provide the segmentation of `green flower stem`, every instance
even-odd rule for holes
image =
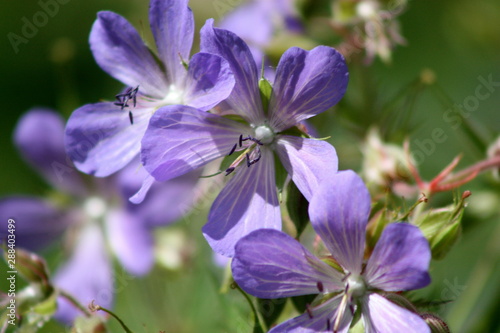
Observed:
[[[94,305],[93,308],[93,310],[98,311],[100,310],[105,312],[110,315],[118,321],[126,333],[133,333],[126,325],[116,314],[109,310],[105,308],[98,305]]]
[[[236,282],[235,282],[231,285],[233,285],[235,289],[239,290],[240,292],[245,298],[249,304],[256,319],[255,321],[256,327],[254,328],[254,332],[266,332],[268,331],[264,328],[267,328],[260,314],[257,310],[253,302],[247,293],[242,290]]]
[[[66,299],[67,300],[74,306],[78,309],[85,314],[86,317],[90,317],[91,316],[91,312],[70,294],[63,290],[59,289],[58,290],[59,295]]]

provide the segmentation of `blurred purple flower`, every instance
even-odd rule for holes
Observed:
[[[241,5],[224,17],[219,24],[219,27],[233,32],[243,39],[247,43],[252,54],[258,66],[260,67],[264,58],[264,50],[268,47],[277,31],[284,30],[296,33],[302,32],[302,25],[297,14],[292,0],[252,0]]]
[[[345,92],[348,80],[348,73],[343,57],[333,48],[320,46],[308,51],[298,48],[291,48],[283,54],[277,68],[276,77],[268,108],[264,108],[259,92],[258,71],[248,47],[238,36],[229,31],[212,27],[210,19],[201,31],[201,50],[216,54],[228,60],[236,80],[233,91],[225,102],[233,114],[242,117],[242,122],[181,105],[164,107],[155,112],[143,140],[141,154],[144,167],[157,181],[165,181],[199,168],[213,160],[237,152],[242,152],[225,173],[236,172],[213,203],[203,233],[215,251],[227,256],[233,256],[236,241],[253,230],[261,228],[281,229],[281,217],[276,187],[274,151],[282,164],[307,200],[326,174],[336,172],[338,163],[335,150],[328,142],[290,135],[290,129],[306,119],[325,111],[339,101]],[[246,167],[236,168],[246,159]]]
[[[387,300],[378,291],[390,292],[411,290],[425,287],[430,281],[428,270],[431,255],[428,242],[417,227],[402,223],[394,223],[387,226],[365,266],[363,260],[365,245],[365,232],[370,210],[370,196],[362,180],[353,171],[345,171],[325,180],[310,202],[309,211],[312,225],[343,271],[338,270],[317,258],[293,238],[279,231],[266,229],[258,230],[243,238],[237,243],[232,265],[234,279],[243,290],[259,298],[277,298],[320,293],[305,313],[273,328],[270,332],[347,332],[356,310],[361,311],[366,332],[382,332],[386,333],[413,332],[417,333],[430,332],[429,326],[418,315]]]
[[[114,291],[112,266],[105,241],[127,272],[133,275],[141,275],[147,273],[153,265],[153,249],[152,228],[174,222],[189,210],[193,199],[193,190],[198,178],[189,174],[166,183],[153,185],[147,199],[140,205],[131,204],[127,199],[146,174],[145,170],[129,166],[112,178],[98,179],[89,187],[84,185],[84,180],[66,155],[63,143],[64,135],[64,121],[57,113],[44,109],[32,109],[20,119],[14,133],[14,141],[24,159],[47,179],[57,192],[44,199],[37,197],[13,196],[0,199],[1,239],[6,238],[7,220],[12,217],[16,222],[16,245],[32,251],[37,251],[57,241],[66,233],[72,246],[70,258],[56,273],[54,279],[57,286],[72,294],[85,305],[94,299],[106,308],[112,305]],[[70,323],[79,312],[60,298],[62,306],[58,309],[57,319]]]
[[[138,156],[140,151],[140,143],[150,119],[157,109],[165,105],[178,104],[186,104],[205,111],[210,109],[229,96],[234,84],[234,79],[226,61],[219,56],[206,53],[197,53],[190,59],[187,70],[182,63],[188,61],[194,34],[194,18],[186,0],[151,0],[149,12],[151,29],[157,46],[158,54],[157,59],[141,39],[137,31],[121,16],[112,12],[100,12],[90,34],[90,46],[96,61],[103,70],[129,87],[116,97],[118,101],[88,104],[74,111],[68,122],[66,130],[66,146],[69,155],[79,170],[100,177],[108,176],[123,168]],[[153,180],[147,178],[140,193],[133,200],[137,203],[142,201]]]

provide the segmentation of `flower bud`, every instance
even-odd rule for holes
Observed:
[[[405,297],[399,294],[391,292],[387,292],[389,293],[384,293],[383,295],[385,298],[393,303],[397,304],[397,305],[414,313],[417,313],[417,310],[415,306]]]
[[[363,148],[364,156],[362,171],[362,176],[370,186],[379,188],[386,188],[392,186],[393,183],[408,180],[410,177],[410,171],[405,153],[402,147],[391,144],[384,143],[381,138],[378,129],[372,128],[369,132]]]
[[[429,326],[431,330],[432,333],[449,333],[451,332],[447,325],[442,319],[437,316],[433,314],[427,313],[422,313],[421,315],[422,319],[424,319]]]
[[[429,211],[427,214],[423,213],[415,220],[412,223],[418,226],[429,242],[431,249],[433,259],[442,259],[448,252],[460,236],[461,232],[461,221],[464,207],[462,198],[458,204],[454,204],[447,207]]]
[[[44,259],[34,253],[29,252],[25,250],[17,248],[15,251],[15,260],[10,260],[8,249],[4,249],[4,256],[5,260],[8,264],[11,271],[15,271],[27,281],[27,282],[40,284],[42,291],[49,293],[53,290],[49,282],[49,276],[47,267]]]

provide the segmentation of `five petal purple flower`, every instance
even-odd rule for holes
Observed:
[[[157,183],[152,186],[150,195],[139,205],[130,203],[127,199],[137,188],[147,172],[142,169],[137,171],[135,165],[130,165],[115,176],[96,180],[91,188],[84,185],[82,175],[73,166],[67,156],[64,147],[64,120],[54,111],[46,109],[33,109],[25,114],[19,121],[14,134],[14,141],[24,159],[49,181],[58,194],[44,199],[32,196],[13,196],[0,199],[0,239],[6,238],[7,220],[12,217],[16,222],[16,245],[35,252],[56,242],[66,233],[74,237],[75,243],[68,260],[54,274],[55,285],[71,294],[83,304],[88,304],[93,300],[105,307],[111,307],[114,296],[112,261],[108,253],[109,248],[126,271],[120,274],[145,275],[154,264],[152,229],[157,226],[172,223],[188,211],[193,201],[193,191],[197,179],[187,175],[165,183]],[[59,308],[56,316],[59,320],[70,323],[81,313],[64,299],[58,298]],[[166,210],[165,202],[170,203]]]
[[[230,95],[235,81],[226,61],[217,55],[205,53],[198,53],[193,56],[185,69],[183,62],[188,61],[194,34],[194,19],[186,0],[151,0],[149,14],[151,27],[157,47],[160,64],[141,39],[137,31],[121,16],[112,12],[100,12],[90,34],[90,46],[96,61],[105,72],[130,87],[116,96],[118,102],[104,102],[86,105],[74,111],[68,122],[66,132],[66,146],[69,155],[79,170],[100,177],[108,176],[121,169],[137,157],[140,151],[140,143],[151,117],[160,106],[175,104],[186,104],[202,110],[209,110]],[[142,201],[145,193],[152,183],[152,179],[145,179],[144,188],[134,202]]]
[[[338,270],[317,258],[292,237],[275,230],[263,229],[252,232],[237,243],[232,264],[233,277],[243,290],[259,298],[277,298],[313,294],[319,294],[305,313],[273,328],[270,332],[347,332],[356,310],[361,311],[366,332],[396,333],[401,332],[430,332],[429,326],[418,315],[391,302],[379,294],[378,290],[389,292],[412,290],[424,287],[430,282],[428,268],[431,256],[428,242],[417,227],[403,223],[394,223],[387,226],[364,267],[363,259],[365,246],[365,232],[370,210],[370,196],[361,179],[353,171],[345,171],[337,174],[325,181],[311,200],[309,210],[312,225],[342,270]]]
[[[264,109],[259,90],[259,77],[256,64],[248,47],[238,36],[224,29],[213,28],[211,19],[201,30],[201,50],[224,57],[228,61],[236,81],[232,92],[225,102],[233,114],[241,117],[245,122],[238,121],[185,106],[169,106],[161,108],[154,114],[142,142],[142,162],[147,171],[158,181],[165,181],[201,167],[207,163],[236,151],[243,152],[225,172],[235,174],[213,203],[203,232],[209,243],[216,252],[229,256],[233,255],[235,242],[253,230],[264,228],[281,229],[281,216],[276,187],[274,152],[304,196],[309,200],[323,177],[327,174],[336,172],[338,162],[334,148],[328,142],[289,135],[284,132],[302,121],[327,110],[341,99],[347,86],[348,72],[342,55],[332,48],[320,46],[308,51],[294,47],[285,52],[278,65],[268,109]],[[248,167],[236,167],[245,159]]]

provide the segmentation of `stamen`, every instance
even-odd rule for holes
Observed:
[[[133,121],[133,115],[131,111],[129,111],[129,117],[130,123],[132,126],[134,122]]]
[[[233,147],[228,155],[228,156],[232,155],[235,151],[237,147],[237,143],[236,145],[235,143]]]
[[[309,304],[306,304],[306,311],[308,314],[310,319],[314,318],[313,317],[313,314]]]
[[[115,102],[114,105],[120,106],[122,110],[126,107],[129,107],[128,102],[128,101],[132,100],[133,102],[134,107],[136,107],[137,98],[137,94],[139,89],[139,86],[138,86],[134,88],[129,87],[124,93],[122,93],[115,95],[115,99],[116,98],[118,102]]]
[[[240,134],[239,141],[239,147],[242,147],[243,136],[244,135]]]
[[[235,167],[230,167],[225,170],[226,174],[226,176],[233,172],[235,169]]]
[[[318,291],[322,293],[324,291],[324,287],[322,282],[320,281],[317,282],[317,287]]]
[[[250,167],[252,165],[250,159],[249,153],[246,153],[247,168],[248,167]]]
[[[326,322],[326,329],[327,331],[331,330],[331,324],[329,319],[327,319]]]
[[[337,312],[337,316],[334,323],[333,331],[336,332],[338,331],[341,321],[342,317],[344,316],[345,310],[347,306],[347,301],[348,295],[346,294],[344,294],[338,308]]]

